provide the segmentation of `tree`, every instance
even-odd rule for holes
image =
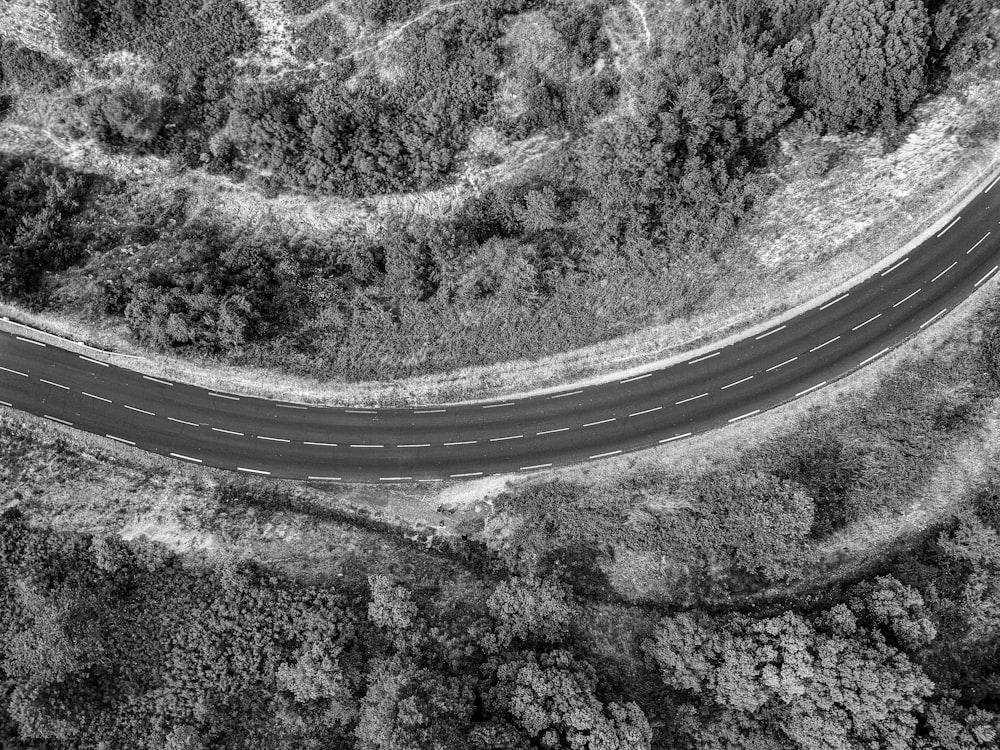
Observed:
[[[876,634],[860,630],[848,609],[841,607],[812,623],[792,612],[758,621],[741,615],[721,623],[684,614],[663,619],[648,647],[667,686],[699,696],[706,707],[712,705],[764,733],[778,731],[802,750],[851,750],[861,743],[902,750],[912,747],[918,712],[934,686],[923,672]]]
[[[924,91],[930,30],[926,9],[922,0],[835,0],[826,6],[814,29],[815,48],[810,62],[808,75],[817,115],[830,130],[838,132],[853,128],[893,127],[900,116],[906,114]]]
[[[516,577],[500,583],[487,602],[490,613],[497,623],[496,632],[490,640],[490,647],[505,648],[515,640],[529,641],[536,640],[542,643],[555,644],[561,642],[566,635],[572,614],[571,608],[568,603],[566,590],[553,582],[530,577],[522,578]]]
[[[502,665],[498,671],[497,696],[517,723],[544,748],[565,748],[572,750],[649,750],[652,737],[650,727],[641,709],[634,703],[602,703],[596,693],[596,678],[590,665],[578,663],[567,651],[555,651],[541,655],[537,660],[532,657]]]

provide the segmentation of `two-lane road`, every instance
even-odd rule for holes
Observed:
[[[747,418],[816,389],[876,359],[901,342],[938,321],[1000,271],[1000,177],[963,206],[939,232],[886,270],[877,272],[851,290],[765,332],[670,367],[619,380],[527,398],[492,403],[369,409],[281,403],[160,380],[32,340],[30,335],[0,334],[0,403],[177,460],[263,476],[332,481],[406,481],[474,477],[503,472],[532,471],[608,457],[666,443]]]

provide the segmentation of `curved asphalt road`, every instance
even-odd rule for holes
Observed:
[[[162,381],[12,334],[0,333],[0,403],[182,461],[265,476],[332,481],[402,481],[473,477],[494,473],[538,470],[608,457],[676,440],[752,416],[815,389],[883,355],[893,347],[938,320],[991,278],[1000,264],[1000,187],[997,180],[969,201],[943,230],[886,270],[873,275],[846,293],[769,331],[680,364],[623,380],[509,402],[372,410],[290,404],[214,392],[184,384]]]

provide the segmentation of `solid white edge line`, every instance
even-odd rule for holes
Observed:
[[[310,480],[325,481],[341,481],[341,477],[323,476],[309,476],[306,478]]]
[[[508,436],[496,438],[490,438],[490,442],[495,442],[504,441],[523,438],[523,435],[511,435],[513,436]]]
[[[504,402],[506,403],[495,404],[491,404],[482,406],[483,409],[487,409],[500,408],[514,405],[514,402]]]
[[[19,336],[15,336],[15,338],[21,341],[42,347],[47,347],[47,345],[43,343]]]
[[[208,395],[214,397],[221,398],[229,400],[239,401],[240,399],[239,397],[213,392],[208,392]]]
[[[635,417],[655,412],[663,409],[662,405],[656,407],[637,412],[629,414],[629,417]]]
[[[921,323],[920,330],[931,324],[941,316],[947,312],[947,308],[944,308],[932,317],[926,321],[922,325]]]
[[[954,261],[949,267],[945,269],[936,276],[931,280],[932,284],[934,282],[953,268],[957,265],[957,261]]]
[[[142,378],[152,382],[155,382],[160,384],[169,386],[173,386],[174,384],[170,382],[146,375],[143,375]]]
[[[321,442],[307,441],[303,441],[303,444],[308,445],[326,447],[338,447],[338,444],[332,443]]]
[[[458,478],[478,476],[482,476],[484,472],[471,472],[467,473],[451,474],[450,477],[454,478]]]
[[[15,370],[0,366],[0,370],[13,374],[24,377],[28,377],[28,374]]]
[[[616,421],[617,418],[610,418],[602,420],[584,424],[583,427],[588,427],[595,426],[612,422]]]
[[[568,431],[571,429],[567,427],[565,428],[561,428],[548,430],[534,433],[538,436],[546,435],[556,433]]]
[[[699,395],[684,399],[675,403],[675,405],[680,405],[692,401],[702,398],[709,395],[707,392]]]
[[[731,423],[753,416],[760,413],[760,409],[757,409],[748,413],[729,419],[728,422]]]
[[[771,330],[767,332],[755,337],[755,340],[760,340],[765,338],[784,329],[788,326],[782,325],[779,327]]]
[[[589,459],[592,460],[604,458],[620,454],[622,453],[622,450],[616,450],[589,456]]]
[[[880,276],[884,277],[893,271],[897,269],[909,260],[909,256],[901,260],[888,269],[882,272]]]
[[[822,311],[835,304],[850,296],[850,293],[845,293],[839,297],[817,308]]]
[[[671,437],[670,438],[662,439],[658,442],[661,444],[670,442],[688,437],[689,437],[693,434],[689,432]]]
[[[46,384],[55,387],[65,390],[70,390],[70,388],[64,385],[57,383],[45,379],[39,378],[39,381]]]
[[[755,377],[752,375],[747,377],[724,386],[722,386],[720,390],[724,390],[735,386],[748,381]]]
[[[991,232],[987,232],[979,241],[968,250],[967,250],[966,254],[970,254],[974,250],[991,235]]]
[[[809,350],[811,354],[812,353],[832,343],[833,343],[841,338],[839,335]]]
[[[289,443],[292,441],[289,439],[284,439],[265,436],[257,435],[257,439],[268,441],[285,443]]]
[[[105,434],[105,437],[114,441],[120,442],[134,447],[136,445],[135,442],[128,440],[109,434]]]
[[[941,237],[957,223],[962,217],[960,215],[953,220],[940,232],[936,235],[939,239]]]
[[[451,446],[466,445],[475,444],[478,442],[474,440],[472,441],[462,441],[446,442],[442,444],[445,446]]]
[[[247,473],[263,475],[267,476],[271,475],[269,471],[258,470],[250,468],[241,467],[237,467],[237,471]]]
[[[856,331],[863,327],[869,323],[872,322],[882,316],[882,313],[879,313],[874,316],[868,319],[862,323],[852,328],[852,331]]]
[[[619,381],[620,384],[625,384],[641,380],[647,378],[651,377],[653,373],[647,373],[645,374],[625,379]]]
[[[919,288],[910,294],[906,297],[900,300],[891,307],[895,308],[904,303],[920,292],[923,288]]]
[[[866,359],[859,364],[859,367],[863,367],[875,359],[876,359],[884,354],[889,351],[889,348],[884,348],[879,352]]]
[[[974,286],[977,287],[981,284],[985,282],[990,276],[998,270],[998,266],[994,266],[991,270],[984,275],[980,280],[976,282]]]
[[[577,390],[569,392],[563,393],[550,396],[550,399],[556,399],[576,395],[583,393],[583,390]]]
[[[719,350],[710,354],[688,361],[687,364],[694,364],[702,362],[715,357],[720,354]]]
[[[95,364],[106,367],[110,367],[111,366],[107,363],[102,362],[83,355],[78,355],[78,358],[89,362]]]
[[[156,416],[155,413],[140,408],[122,404],[124,408],[133,411],[145,414],[151,416]]]
[[[108,399],[92,394],[88,392],[81,392],[83,396],[98,400],[107,403],[114,403],[109,399]]]
[[[547,463],[543,464],[520,467],[519,471],[528,471],[552,467],[553,463]]]
[[[999,180],[1000,182],[1000,176],[996,177],[991,184],[982,192],[986,193],[990,191],[997,183]]]
[[[792,362],[796,361],[799,358],[796,356],[778,364],[766,369],[765,372],[770,372]]]
[[[61,423],[68,426],[73,426],[73,424],[67,421],[50,415],[44,414],[43,417],[50,420]]]
[[[245,434],[241,432],[234,431],[218,428],[212,427],[211,430],[217,432],[232,435],[241,436],[245,436]]]
[[[795,394],[796,398],[800,397],[812,391],[822,387],[826,385],[828,381],[824,381],[804,390]]]
[[[169,455],[176,458],[193,462],[198,463],[202,463],[202,459],[194,458],[181,454],[171,453]]]
[[[198,428],[200,426],[196,423],[194,423],[187,421],[171,417],[167,417],[167,420],[182,424]]]

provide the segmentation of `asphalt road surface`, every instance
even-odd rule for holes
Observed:
[[[618,455],[671,442],[753,416],[816,389],[872,361],[939,320],[989,280],[1000,268],[1000,177],[971,200],[946,227],[888,269],[874,274],[848,292],[768,331],[682,363],[627,379],[508,402],[369,410],[284,403],[212,391],[149,377],[21,336],[0,333],[0,404],[182,461],[257,475],[309,480],[394,482],[476,477],[496,473],[536,471]]]

